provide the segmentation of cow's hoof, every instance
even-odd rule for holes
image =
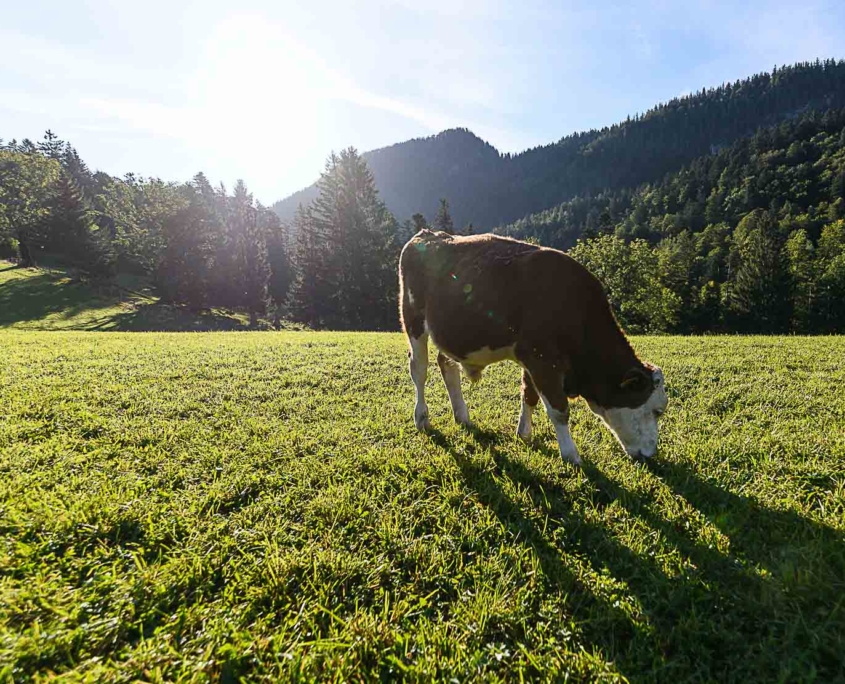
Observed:
[[[429,414],[427,404],[422,403],[415,406],[414,417],[414,422],[417,429],[423,431],[430,429]]]
[[[518,430],[516,434],[519,439],[523,442],[527,444],[531,443],[533,435],[531,431],[520,431]]]
[[[463,412],[454,415],[455,423],[464,427],[470,427],[471,423],[468,412]]]
[[[561,455],[564,461],[578,467],[582,466],[582,461],[577,451],[572,453],[562,453]]]

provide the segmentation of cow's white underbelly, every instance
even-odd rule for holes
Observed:
[[[515,344],[510,346],[492,349],[486,346],[469,354],[464,358],[460,359],[460,363],[465,366],[473,368],[483,368],[491,364],[507,360],[516,360],[514,352]]]

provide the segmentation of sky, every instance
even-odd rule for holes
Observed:
[[[845,3],[840,0],[751,0],[741,3],[712,0],[601,2],[467,0],[304,0],[179,1],[28,0],[6,4],[0,26],[0,139],[40,139],[47,128],[74,145],[92,168],[121,176],[127,172],[184,182],[201,170],[215,183],[243,179],[258,199],[268,205],[317,180],[329,152],[350,146],[366,151],[455,127],[468,128],[503,152],[518,152],[577,131],[608,125],[674,97],[798,61],[845,57]]]

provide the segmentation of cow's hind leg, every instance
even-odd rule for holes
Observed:
[[[539,396],[537,390],[531,377],[527,370],[523,369],[522,383],[521,388],[522,405],[517,430],[517,434],[522,440],[527,442],[531,439],[533,428],[532,415],[539,401]]]
[[[563,374],[543,364],[530,365],[526,364],[531,378],[546,409],[548,415],[554,427],[562,459],[579,466],[581,461],[577,448],[572,439],[568,424],[569,418],[569,403],[564,388],[564,378]]]
[[[454,417],[456,423],[463,425],[469,425],[469,415],[467,406],[462,395],[460,370],[457,364],[440,352],[438,353],[437,362],[450,399]]]
[[[425,399],[425,387],[428,365],[428,334],[424,332],[418,337],[409,336],[410,349],[409,354],[409,368],[411,377],[415,386],[416,399],[415,397],[414,421],[417,430],[426,430],[430,427],[428,409]]]

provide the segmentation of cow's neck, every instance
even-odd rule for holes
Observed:
[[[577,360],[573,360],[572,369],[573,383],[566,382],[567,391],[595,402],[605,408],[614,407],[619,388],[626,374],[634,367],[645,368],[615,321],[611,321],[612,325],[608,325],[604,331],[592,330],[588,333],[588,343],[583,346]]]

